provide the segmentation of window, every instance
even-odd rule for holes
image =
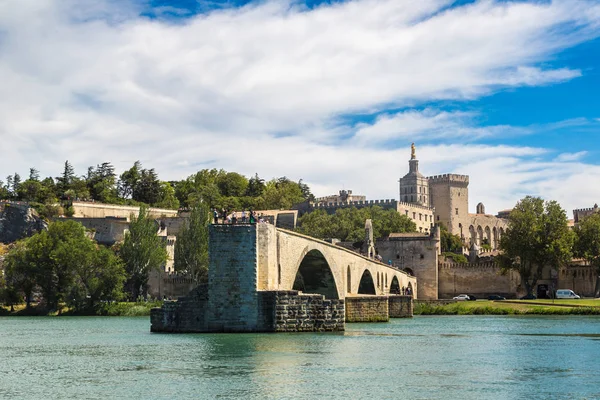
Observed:
[[[420,212],[419,217],[420,222],[422,219],[422,215]]]
[[[455,214],[458,215],[458,208],[455,208]]]
[[[424,259],[424,254],[420,254],[420,259]]]
[[[438,214],[437,219],[438,222],[440,220],[440,216]]]
[[[409,211],[407,210],[405,210],[405,215],[408,216]]]
[[[414,221],[416,218],[416,212],[413,212],[413,217],[412,217]]]

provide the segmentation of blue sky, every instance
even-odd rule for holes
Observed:
[[[600,132],[600,0],[525,1],[377,0],[333,1],[135,0],[28,0],[0,4],[0,127],[0,177],[35,166],[45,174],[57,174],[67,158],[81,175],[90,166],[109,160],[121,171],[139,159],[147,167],[155,167],[163,179],[181,179],[201,168],[221,168],[269,178],[283,175],[309,183],[318,197],[346,188],[372,198],[397,198],[397,179],[406,173],[410,142],[415,142],[422,172],[427,175],[453,172],[470,175],[470,209],[481,200],[491,212],[510,207],[527,193],[557,200],[570,212],[575,207],[589,207],[600,199],[600,153],[597,139]]]

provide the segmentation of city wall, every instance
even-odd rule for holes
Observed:
[[[100,218],[111,217],[126,218],[128,222],[132,214],[137,216],[139,213],[139,207],[133,206],[116,205],[90,202],[73,202],[72,206],[74,210],[73,217],[80,218]],[[153,208],[148,209],[149,214],[152,218],[171,217],[175,217],[179,214],[177,210]]]
[[[518,274],[512,271],[504,275],[501,274],[500,269],[495,262],[474,263],[449,263],[443,262],[439,263],[439,289],[438,298],[443,299],[451,298],[460,294],[471,294],[479,298],[485,298],[491,295],[499,295],[509,298],[513,298],[517,297],[518,287],[520,283],[520,278]]]

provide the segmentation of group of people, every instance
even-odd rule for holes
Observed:
[[[268,220],[263,218],[262,214],[257,215],[253,210],[249,210],[248,213],[244,210],[242,210],[238,219],[238,214],[235,210],[230,213],[227,209],[222,209],[220,213],[217,209],[213,209],[213,224],[237,224],[239,223],[244,224],[248,223],[253,224],[258,223],[268,223]]]
[[[404,285],[401,289],[401,293],[402,295],[406,295],[408,296],[412,295],[412,290],[410,286],[408,287],[404,287]]]

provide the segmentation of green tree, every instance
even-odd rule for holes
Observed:
[[[531,295],[545,267],[557,269],[571,260],[574,237],[568,226],[566,213],[555,200],[545,202],[541,198],[528,196],[518,202],[510,214],[508,227],[500,242],[500,248],[503,253],[499,260],[504,270],[512,269],[518,272],[528,295]]]
[[[95,168],[89,167],[86,182],[91,198],[99,202],[110,203],[116,203],[118,199],[118,194],[116,184],[116,176],[114,170],[114,168],[110,162],[104,162]]]
[[[118,185],[118,190],[120,197],[125,198],[123,199],[133,198],[133,196],[140,179],[140,172],[142,168],[141,162],[138,159],[130,169],[126,171],[121,174]]]
[[[67,159],[64,165],[63,172],[61,176],[56,178],[57,185],[56,188],[58,191],[57,196],[62,197],[67,190],[69,190],[72,181],[75,176],[73,167]]]
[[[32,167],[31,169],[30,167],[29,180],[35,181],[39,181],[39,172],[36,168]]]
[[[249,179],[247,188],[246,195],[250,197],[258,197],[262,195],[265,189],[265,181],[259,177],[257,173],[256,172],[255,176]]]
[[[75,264],[74,273],[74,281],[67,299],[67,304],[77,311],[82,311],[91,312],[95,311],[100,301],[113,300],[120,300],[123,296],[123,287],[126,277],[126,273],[121,259],[115,255],[113,251],[102,246],[96,246],[94,251],[87,253],[85,261]]]
[[[48,230],[36,234],[14,247],[8,254],[6,258],[8,267],[7,274],[13,281],[13,287],[20,289],[29,299],[33,288],[35,286],[40,288],[48,310],[60,310],[59,305],[64,300],[73,283],[74,271],[87,261],[95,248],[93,241],[88,238],[82,225],[74,221],[57,221],[49,225]]]
[[[142,294],[146,294],[147,290],[147,285],[150,271],[154,269],[158,270],[167,261],[167,253],[163,239],[157,235],[158,227],[155,221],[149,217],[148,212],[146,207],[142,206],[137,217],[132,215],[128,233],[126,235],[121,250],[121,256],[125,264],[127,276],[126,288],[134,301]]]
[[[170,209],[178,209],[180,204],[175,194],[175,190],[169,182],[160,182],[160,200],[153,205],[156,207]]]
[[[42,185],[39,181],[30,179],[23,182],[19,187],[17,191],[17,196],[19,199],[31,202],[43,202],[45,199],[44,193],[44,189]]]
[[[294,205],[303,202],[305,199],[301,188],[297,183],[290,180],[286,177],[283,177],[271,180],[267,183],[264,191],[261,197],[265,200],[263,205],[264,209],[289,209]]]
[[[440,232],[440,244],[442,253],[446,253],[446,252],[459,254],[463,253],[462,249],[463,249],[462,241],[458,235],[452,234],[450,233],[444,224],[439,224]]]
[[[174,265],[175,270],[188,273],[198,282],[203,282],[207,281],[208,263],[208,226],[211,220],[210,211],[205,204],[200,204],[191,209],[190,218],[183,224],[177,236],[177,240],[175,244]]]
[[[238,173],[232,172],[227,172],[219,175],[216,182],[219,189],[220,195],[227,197],[239,197],[244,196],[247,190],[249,183],[247,178],[242,175]]]
[[[595,213],[582,220],[574,229],[576,234],[575,249],[575,255],[584,259],[592,266],[595,267],[596,271],[595,297],[600,297],[600,280],[598,277],[600,274],[600,214]]]
[[[391,233],[416,232],[416,226],[414,222],[404,215],[399,214],[397,211],[390,209],[384,209],[378,206],[359,208],[352,207],[339,209],[333,215],[329,215],[323,210],[317,210],[302,216],[299,220],[298,232],[321,239],[330,238],[335,238],[345,241],[360,241],[364,239],[365,235],[365,222],[368,218],[372,220],[374,238],[381,238],[387,236]]]

